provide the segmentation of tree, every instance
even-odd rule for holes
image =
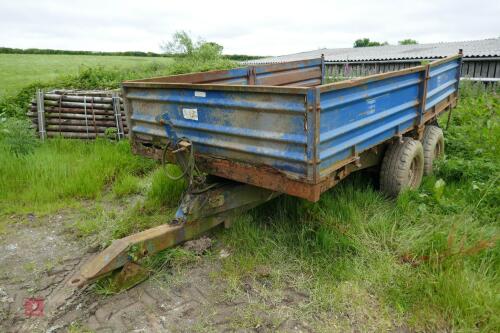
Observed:
[[[173,54],[177,54],[192,55],[195,46],[192,39],[186,31],[178,31],[173,34],[172,40],[160,46],[165,53]]]
[[[215,60],[221,57],[222,55],[223,46],[218,44],[214,42],[206,42],[200,41],[195,49],[194,56],[201,59],[206,60]]]
[[[193,40],[186,31],[178,31],[172,36],[172,40],[160,46],[165,53],[180,55],[195,60],[216,60],[222,57],[223,46],[214,42],[207,42],[201,39],[195,42]]]
[[[364,47],[381,46],[390,45],[386,42],[382,42],[370,41],[370,39],[368,38],[363,38],[355,41],[353,47],[355,48],[360,47]]]
[[[223,48],[223,46],[217,43],[213,42],[205,42],[200,46],[206,45],[213,49],[216,53],[218,53],[222,54]]]
[[[414,45],[419,43],[416,40],[412,39],[405,39],[398,42],[399,45]]]

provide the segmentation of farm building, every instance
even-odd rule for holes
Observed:
[[[428,44],[404,45],[391,45],[374,47],[321,49],[293,54],[259,59],[246,62],[246,64],[261,64],[276,63],[307,59],[318,58],[323,54],[325,60],[326,72],[329,77],[349,78],[397,70],[419,65],[424,61],[434,60],[458,53],[459,48],[463,50],[464,55],[461,76],[468,79],[487,82],[500,81],[500,37],[491,39],[456,42],[448,42]]]

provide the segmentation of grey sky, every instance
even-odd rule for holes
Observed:
[[[350,47],[355,39],[365,37],[394,44],[400,39],[413,38],[422,43],[429,42],[454,41],[500,37],[500,0],[485,1],[444,0],[422,1],[415,0],[341,1],[273,1],[176,1],[143,0],[99,1],[94,0],[78,1],[69,1],[0,0],[0,46],[27,48],[31,47],[79,50],[112,51],[136,50],[158,52],[160,43],[168,39],[177,30],[186,30],[197,36],[223,45],[225,53],[276,55],[312,50],[322,47]]]

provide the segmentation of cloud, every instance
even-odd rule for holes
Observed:
[[[366,1],[264,1],[260,0],[244,1],[193,1],[185,0],[101,1],[91,0],[64,1],[60,0],[46,1],[19,0],[0,3],[0,46],[27,48],[31,47],[82,50],[116,51],[137,50],[158,52],[160,43],[168,39],[177,30],[188,30],[195,36],[224,45],[226,53],[239,53],[269,55],[277,55],[316,49],[320,47],[350,47],[355,39],[364,37],[394,43],[405,38],[411,38],[423,42],[453,41],[496,37],[500,36],[500,1],[476,0],[472,11],[470,1],[460,0],[422,1],[392,0]]]

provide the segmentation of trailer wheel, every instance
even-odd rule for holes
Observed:
[[[424,164],[424,157],[422,144],[418,141],[410,138],[403,138],[403,142],[397,142],[390,144],[386,151],[382,162],[380,176],[380,187],[381,191],[390,196],[395,197],[402,191],[407,188],[415,189],[419,187],[422,181]]]
[[[444,135],[442,129],[436,126],[431,125],[425,127],[422,142],[423,146],[424,160],[424,174],[428,175],[432,173],[434,160],[444,154]]]

